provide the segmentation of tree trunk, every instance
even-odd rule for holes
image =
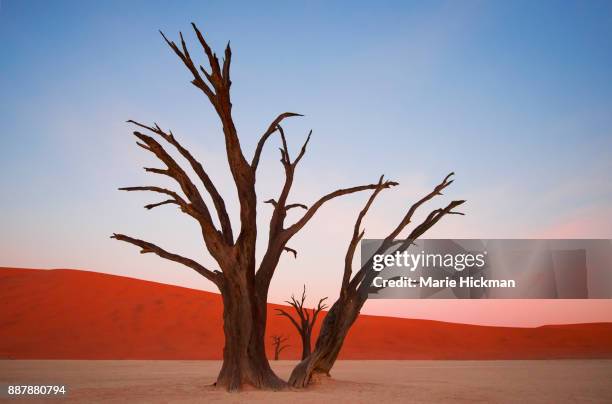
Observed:
[[[303,360],[310,356],[311,352],[311,330],[306,330],[302,335],[302,347],[303,347],[301,360],[302,359]]]
[[[351,294],[347,298],[336,301],[326,316],[323,323],[313,352],[308,357],[303,359],[294,369],[291,374],[289,381],[290,386],[299,388],[306,387],[314,374],[323,374],[328,376],[331,369],[337,358],[346,336],[352,325],[358,316],[361,308],[366,300],[355,294]]]
[[[238,391],[244,383],[260,389],[268,389],[277,390],[286,387],[286,383],[273,372],[266,357],[264,339],[266,322],[265,309],[256,304],[256,298],[254,290],[242,273],[238,272],[238,280],[227,277],[222,289],[222,294],[224,305],[223,317],[224,321],[225,344],[223,354],[223,364],[215,385],[231,391]]]

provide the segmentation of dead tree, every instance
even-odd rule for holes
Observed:
[[[149,242],[122,234],[114,234],[112,238],[138,246],[142,253],[154,253],[161,257],[187,266],[215,284],[222,294],[225,343],[223,354],[223,364],[215,384],[231,391],[238,390],[245,383],[261,389],[277,389],[285,387],[286,383],[276,376],[270,367],[265,352],[266,307],[269,285],[283,251],[296,251],[286,246],[295,234],[303,228],[326,202],[334,198],[362,191],[392,186],[396,183],[370,184],[336,190],[321,197],[308,207],[301,203],[289,203],[288,199],[296,168],[306,151],[310,134],[295,159],[291,160],[285,136],[280,124],[284,119],[301,115],[287,112],[276,117],[260,137],[251,160],[245,157],[232,116],[230,65],[233,56],[228,42],[222,62],[212,50],[195,24],[191,24],[209,65],[208,69],[195,63],[180,32],[180,46],[162,35],[166,42],[190,72],[192,84],[206,96],[220,119],[229,166],[239,200],[239,229],[235,233],[226,208],[226,204],[204,167],[176,137],[156,124],[148,125],[129,120],[139,129],[133,132],[139,146],[156,156],[165,168],[144,168],[147,172],[169,177],[177,183],[180,191],[154,186],[140,186],[120,188],[125,191],[148,191],[167,197],[163,201],[146,205],[147,210],[162,206],[174,205],[198,222],[206,249],[216,262],[218,269],[209,269],[192,259],[181,256]],[[255,187],[257,169],[265,143],[277,131],[282,137],[281,160],[285,173],[284,185],[277,200],[268,200],[273,206],[267,248],[258,266],[255,257],[257,233],[257,198]],[[293,208],[302,208],[306,212],[293,224],[284,224],[287,211]],[[185,162],[193,170],[202,184],[197,185],[182,167]],[[181,164],[168,152],[170,146],[182,159]],[[209,203],[202,190],[208,195],[215,211],[210,210]],[[218,225],[213,217],[216,213]]]
[[[288,339],[289,338],[278,335],[274,335],[270,337],[273,339],[274,353],[274,360],[279,360],[279,356],[282,350],[283,350],[289,346],[289,345],[284,344]]]
[[[337,358],[346,336],[358,316],[363,305],[368,297],[367,290],[376,274],[371,265],[372,256],[353,276],[352,266],[354,254],[359,242],[363,237],[366,230],[361,230],[361,223],[375,199],[384,188],[383,176],[379,181],[380,186],[376,188],[359,214],[355,223],[352,237],[346,252],[343,275],[339,297],[329,311],[324,320],[316,342],[315,348],[312,354],[298,364],[292,372],[289,381],[290,386],[297,387],[305,387],[310,381],[313,375],[318,373],[328,375]],[[383,253],[394,247],[399,251],[405,250],[443,217],[452,214],[463,215],[463,213],[452,210],[466,201],[456,199],[443,208],[435,209],[402,240],[396,240],[402,231],[410,224],[417,209],[425,203],[438,195],[453,182],[451,173],[428,194],[412,205],[397,226],[387,236],[373,255]]]
[[[302,343],[302,360],[307,358],[311,353],[311,347],[312,331],[320,312],[328,307],[324,303],[327,297],[320,299],[316,308],[312,308],[310,313],[304,306],[306,295],[306,288],[304,284],[302,295],[300,300],[297,300],[294,295],[291,296],[291,300],[285,302],[293,307],[298,317],[297,320],[284,309],[276,309],[278,315],[287,317],[297,330],[300,335]]]

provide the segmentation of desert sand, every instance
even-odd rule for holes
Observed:
[[[612,360],[491,361],[339,361],[335,367],[332,379],[327,379],[305,390],[292,390],[277,392],[247,390],[240,393],[229,393],[210,387],[220,366],[220,361],[58,361],[0,360],[0,384],[15,383],[59,383],[67,385],[68,393],[63,401],[84,402],[236,402],[254,401],[261,402],[381,403],[392,402],[437,403],[454,402],[518,402],[523,403],[612,402]],[[286,378],[294,365],[295,361],[279,361],[271,363],[280,376]]]
[[[123,277],[76,270],[33,270],[0,268],[0,359],[221,359],[223,340],[220,295],[196,290]],[[432,321],[361,315],[352,328],[340,354],[340,359],[439,359],[443,360],[538,359],[612,359],[612,323],[573,324],[532,328],[490,327]],[[298,359],[300,354],[300,342],[289,321],[275,315],[274,309],[281,306],[268,304],[268,336],[278,334],[288,336],[290,347],[281,354],[281,359]],[[269,356],[273,354],[272,341],[268,338]],[[319,321],[313,333],[318,334]]]
[[[572,402],[612,402],[612,323],[575,324],[529,328],[491,327],[361,315],[347,338],[331,379],[325,378],[306,390],[273,392],[247,391],[234,395],[211,387],[220,368],[223,340],[220,295],[197,290],[84,271],[0,269],[0,384],[65,384],[68,390],[67,400],[78,402],[245,402],[399,402],[536,402],[549,403]],[[273,314],[277,305],[268,304],[268,335],[282,334],[297,338],[289,322]],[[272,361],[278,374],[286,380],[296,361]],[[299,354],[299,344],[294,341],[280,359],[296,359]]]

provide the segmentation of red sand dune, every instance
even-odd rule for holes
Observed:
[[[223,344],[221,299],[217,294],[129,278],[75,270],[33,270],[0,268],[0,358],[31,359],[221,359]],[[529,328],[492,327],[363,315],[359,318],[349,335],[340,356],[344,359],[532,359],[555,358],[612,358],[612,323],[575,324]],[[290,337],[290,347],[280,355],[282,359],[298,359],[300,348],[299,339],[287,320],[274,315],[274,308],[279,306],[270,304],[268,335],[283,334]]]

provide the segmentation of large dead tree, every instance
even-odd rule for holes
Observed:
[[[284,337],[280,335],[273,335],[271,337],[274,348],[274,360],[279,360],[280,353],[286,348],[290,346],[284,343],[289,339],[286,337]]]
[[[320,299],[316,308],[312,308],[310,312],[304,306],[306,298],[306,286],[304,285],[303,291],[300,299],[299,300],[293,295],[291,296],[291,300],[286,301],[294,310],[298,318],[296,319],[284,309],[276,309],[278,315],[287,317],[299,333],[302,343],[302,360],[307,358],[311,353],[311,345],[312,333],[314,326],[321,311],[326,309],[327,307],[324,302],[328,298],[326,297]]]
[[[222,294],[225,343],[223,354],[223,364],[215,384],[231,391],[238,390],[245,383],[257,388],[278,389],[287,385],[271,369],[265,354],[266,303],[270,283],[283,251],[295,251],[286,246],[292,237],[305,226],[323,205],[334,198],[362,191],[395,185],[391,182],[364,185],[336,190],[321,197],[308,207],[301,203],[288,203],[296,167],[305,154],[310,134],[295,159],[291,159],[285,135],[280,125],[283,120],[300,114],[286,112],[276,117],[260,137],[252,159],[247,159],[242,149],[232,115],[230,68],[232,53],[228,42],[222,62],[212,50],[195,24],[191,24],[208,63],[209,69],[195,63],[180,32],[180,46],[162,35],[166,42],[187,68],[192,77],[191,83],[206,96],[220,119],[225,143],[226,155],[239,200],[240,227],[235,235],[223,198],[204,167],[170,131],[165,131],[156,124],[150,125],[129,121],[139,128],[133,132],[139,146],[156,156],[164,168],[144,168],[148,172],[166,176],[175,181],[181,191],[154,186],[140,186],[120,188],[125,191],[148,191],[165,196],[165,200],[145,206],[148,210],[164,205],[174,205],[198,222],[206,249],[214,259],[219,269],[208,268],[194,260],[169,251],[149,242],[122,234],[114,234],[112,238],[138,246],[142,253],[153,253],[165,259],[185,265],[215,284]],[[285,173],[285,181],[278,199],[266,201],[273,205],[267,248],[258,266],[255,256],[257,234],[257,198],[255,187],[257,169],[266,141],[275,133],[280,133],[282,141],[281,160]],[[292,224],[285,224],[287,211],[294,208],[304,209],[304,214]],[[188,164],[201,184],[197,185],[183,168],[184,163]],[[181,163],[170,154],[169,147],[183,159]],[[205,194],[209,197],[214,209],[212,213]]]
[[[382,176],[379,181],[379,185],[374,191],[363,208],[359,213],[355,223],[352,236],[345,257],[343,275],[339,297],[328,312],[324,320],[313,353],[297,365],[290,376],[289,384],[294,387],[305,387],[316,373],[328,375],[337,358],[346,336],[359,314],[368,296],[367,290],[376,274],[371,264],[372,256],[364,264],[353,276],[353,260],[356,249],[365,232],[361,227],[362,221],[379,193],[385,188]],[[454,200],[444,207],[434,210],[403,239],[397,240],[401,233],[411,222],[416,211],[425,203],[438,195],[453,182],[451,173],[429,193],[411,206],[398,225],[391,231],[372,255],[384,253],[392,249],[396,251],[403,251],[446,215],[457,214],[464,214],[453,209],[464,203],[464,200]]]

